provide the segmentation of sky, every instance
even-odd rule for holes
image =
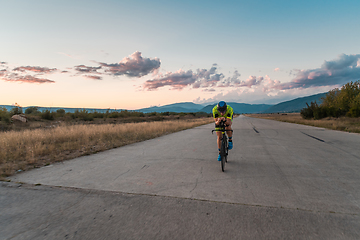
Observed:
[[[287,0],[219,1],[170,1],[154,0],[150,1],[94,0],[81,1],[67,0],[58,1],[48,0],[0,0],[1,11],[0,50],[0,105],[11,105],[16,103],[24,106],[127,109],[131,110],[180,102],[192,102],[200,104],[209,104],[223,100],[229,102],[275,104],[284,101],[329,91],[348,82],[360,80],[360,0],[315,0],[291,1]]]

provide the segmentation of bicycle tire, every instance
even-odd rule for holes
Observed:
[[[224,137],[223,138],[221,145],[221,152],[220,150],[221,158],[221,167],[223,173],[225,169],[226,153],[226,143]]]
[[[225,137],[225,162],[227,163],[228,149],[228,143],[226,135]]]

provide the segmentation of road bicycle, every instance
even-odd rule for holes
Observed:
[[[221,168],[224,173],[225,167],[225,163],[227,162],[228,150],[228,140],[226,132],[229,131],[233,132],[233,130],[227,130],[225,129],[226,125],[225,126],[225,121],[221,121],[218,127],[214,130],[212,130],[212,135],[214,131],[221,131],[222,135],[220,152],[221,160]]]

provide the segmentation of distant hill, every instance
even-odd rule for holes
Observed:
[[[267,113],[290,112],[300,112],[302,108],[306,108],[306,103],[311,104],[309,103],[315,101],[319,104],[323,101],[320,99],[328,93],[322,93],[320,94],[312,95],[307,97],[297,98],[296,99],[280,103],[275,105],[265,104],[250,104],[244,103],[228,102],[229,105],[234,109],[234,113],[240,114],[243,113]],[[146,113],[155,112],[174,112],[178,113],[182,112],[186,113],[193,112],[202,112],[211,113],[213,108],[216,103],[205,106],[200,104],[196,104],[191,102],[182,102],[161,106],[157,106],[145,108],[134,110],[135,111]],[[117,111],[121,111],[121,109],[101,109],[83,108],[79,108],[43,107],[37,107],[41,112],[45,110],[55,111],[59,109],[63,109],[67,112],[74,112],[77,110],[82,110],[84,109],[90,112],[96,111],[102,113],[103,113],[109,110],[110,112]],[[9,112],[14,106],[7,105],[0,105],[0,107],[5,107]],[[24,107],[23,109],[24,113],[28,107]]]
[[[274,105],[263,111],[261,112],[264,113],[270,113],[289,112],[300,112],[303,108],[307,107],[306,103],[310,104],[311,102],[315,102],[315,101],[319,104],[323,103],[321,98],[326,96],[327,92],[326,93],[322,93],[305,97],[300,98],[296,98],[296,99],[284,102]]]
[[[205,106],[198,104],[197,104],[190,102],[183,102],[181,103],[176,103],[162,106],[158,107],[157,106],[146,108],[138,109],[135,111],[144,112],[142,113],[157,112],[174,112],[178,113],[183,112],[198,112]]]
[[[239,114],[244,113],[259,113],[274,105],[264,104],[248,104],[244,103],[228,102],[227,104],[231,106],[233,108],[234,112],[235,113]],[[208,113],[211,113],[213,108],[216,105],[214,104],[210,105],[209,105],[201,109],[200,111]]]

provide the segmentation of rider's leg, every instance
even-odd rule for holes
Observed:
[[[228,147],[230,151],[233,147],[233,143],[232,140],[233,132],[231,131],[227,131],[227,134],[229,138],[229,142]],[[232,121],[231,119],[227,119],[226,123],[228,126],[227,125],[226,130],[232,130],[231,125],[232,127]]]
[[[232,130],[232,120],[230,119],[226,119],[226,123],[227,127],[224,129],[228,130]],[[227,131],[227,134],[229,138],[232,138],[233,132],[231,131]]]
[[[223,134],[219,131],[216,132],[217,136],[217,143],[219,151],[220,151],[221,145],[222,135]]]

